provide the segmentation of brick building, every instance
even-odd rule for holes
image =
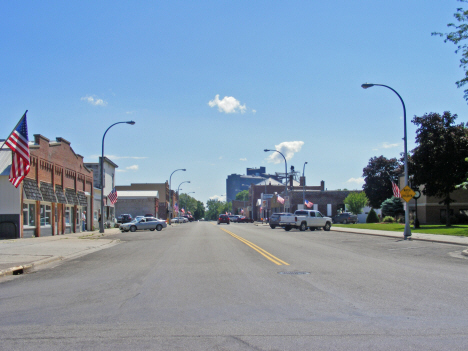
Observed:
[[[270,217],[272,213],[281,212],[293,212],[299,209],[303,208],[303,193],[305,188],[305,199],[313,203],[313,209],[318,211],[327,216],[335,216],[339,210],[344,210],[345,207],[343,201],[352,191],[331,191],[325,190],[325,184],[323,180],[319,186],[303,186],[294,182],[288,186],[288,196],[285,195],[285,185],[280,183],[271,181],[266,184],[252,184],[249,190],[249,200],[245,202],[241,201],[233,201],[233,213],[240,213],[242,207],[244,210],[244,215],[251,217],[253,207],[253,219],[258,220]],[[284,205],[276,201],[278,193],[287,201]]]
[[[74,232],[80,232],[82,228],[82,212],[92,213],[93,207],[93,172],[83,165],[83,156],[75,153],[67,140],[59,137],[54,142],[37,133],[34,138],[34,143],[29,143],[30,153],[30,172],[17,190],[20,207],[12,210],[19,219],[19,226],[18,237],[27,237],[64,234]],[[92,221],[92,216],[86,215],[85,228],[91,229]],[[0,183],[1,191],[5,190],[10,193],[6,188],[7,184],[3,178]],[[1,209],[8,198],[0,196]],[[3,169],[2,179],[9,169]],[[11,151],[8,150],[11,163]]]
[[[140,211],[138,208],[144,209],[136,202],[141,201],[147,203],[144,208],[148,208],[148,212],[136,214],[139,215],[143,215],[151,213],[156,215],[156,217],[164,220],[168,218],[169,204],[169,184],[167,180],[165,183],[132,183],[129,185],[119,185],[115,186],[119,197],[119,199],[115,205],[116,207],[116,217],[124,213],[128,213],[132,214],[136,211]],[[130,207],[130,202],[123,206],[123,203],[119,204],[120,198],[120,193],[123,191],[133,192],[128,194],[128,200],[132,199],[134,208]],[[152,198],[153,203],[151,211],[148,207],[148,195]],[[142,193],[138,196],[140,200],[137,199],[138,191],[143,192],[148,192],[145,194]],[[177,198],[174,196],[173,201],[177,202]],[[157,197],[157,205],[153,204]],[[157,194],[153,193],[155,192],[156,190]]]

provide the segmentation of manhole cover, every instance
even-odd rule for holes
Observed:
[[[291,275],[306,275],[311,273],[309,272],[302,272],[290,271],[286,271],[284,272],[278,272],[278,274]]]

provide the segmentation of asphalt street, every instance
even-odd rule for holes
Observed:
[[[364,235],[333,231],[290,231],[249,224],[217,225],[213,222],[195,222],[175,226],[159,232],[139,232],[112,235],[121,243],[74,259],[52,263],[23,275],[12,277],[0,283],[0,349],[44,350],[83,349],[88,350],[114,350],[143,349],[166,350],[463,350],[468,349],[468,298],[466,294],[468,283],[468,258],[460,254],[464,247],[425,241],[405,241],[398,238]]]

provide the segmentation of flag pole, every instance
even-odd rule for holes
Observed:
[[[17,124],[9,135],[5,140],[5,141],[8,140],[13,133],[22,121],[26,115],[26,114],[28,111],[27,109]],[[2,149],[5,144],[5,142],[0,146],[0,150]]]

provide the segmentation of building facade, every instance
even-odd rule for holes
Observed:
[[[121,209],[118,204],[120,200],[120,195],[122,191],[129,191],[133,192],[142,191],[156,191],[158,195],[157,198],[157,207],[148,213],[140,213],[137,215],[143,215],[151,213],[158,218],[165,220],[169,217],[169,184],[167,180],[165,183],[132,183],[129,185],[117,185],[116,188],[118,195],[118,200],[116,204],[119,213],[116,213],[117,216],[121,214],[127,213],[131,214],[134,212],[121,212],[123,208]],[[132,208],[125,207],[130,211]],[[133,204],[137,207],[137,203]],[[153,199],[155,199],[153,194]]]
[[[95,228],[99,228],[99,218],[102,218],[107,226],[112,226],[115,222],[116,217],[114,204],[110,201],[108,201],[107,197],[111,192],[115,186],[115,176],[118,165],[105,156],[103,160],[103,167],[104,171],[103,176],[103,184],[101,185],[101,175],[100,171],[101,157],[99,157],[99,163],[85,163],[86,167],[93,170],[94,189],[95,195],[94,200],[93,223]],[[102,191],[104,194],[104,213],[102,217],[101,213],[101,201]],[[103,192],[102,190],[102,186],[103,185]]]
[[[67,140],[59,137],[54,142],[41,135],[37,134],[34,137],[34,142],[29,144],[30,152],[30,171],[18,189],[11,191],[8,186],[13,187],[6,179],[6,172],[9,172],[9,167],[4,167],[0,182],[0,188],[2,195],[0,199],[0,210],[9,206],[4,203],[10,200],[3,195],[4,193],[19,199],[13,201],[15,208],[5,209],[9,212],[13,212],[19,219],[18,237],[35,237],[64,234],[86,230],[90,230],[92,226],[92,216],[86,215],[93,212],[93,171],[83,164],[83,156],[75,153]],[[87,220],[81,220],[84,214]],[[9,156],[11,166],[11,150]],[[16,203],[21,205],[16,209]]]

